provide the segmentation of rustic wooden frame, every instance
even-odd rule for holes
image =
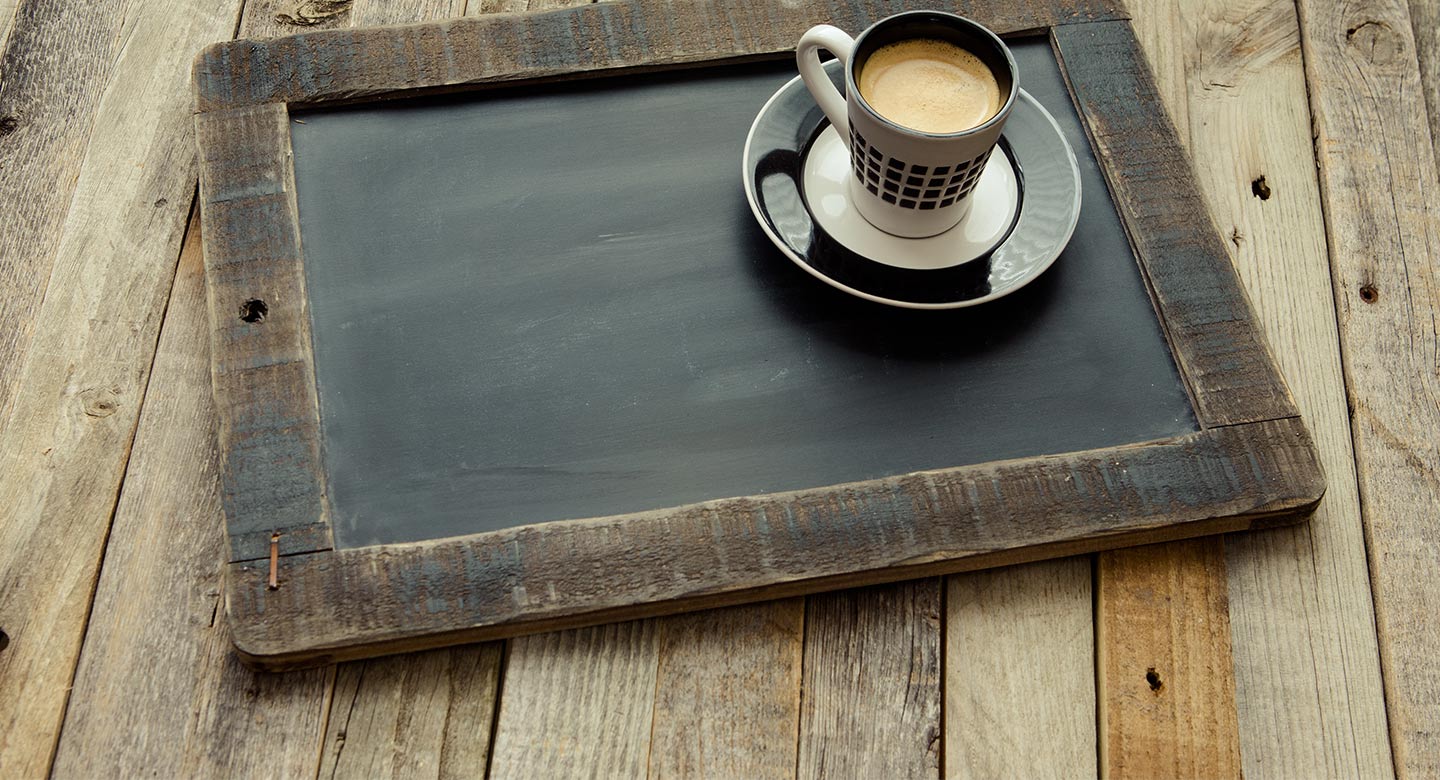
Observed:
[[[1316,506],[1325,488],[1317,454],[1267,350],[1221,239],[1212,224],[1126,16],[1103,0],[982,0],[938,6],[976,18],[1003,34],[1047,31],[1104,170],[1202,429],[1171,440],[945,469],[799,492],[730,499],[621,516],[546,523],[435,541],[336,550],[330,530],[289,131],[289,108],[512,83],[782,56],[810,24],[827,21],[853,31],[909,5],[898,1],[877,9],[853,0],[828,4],[829,16],[772,2],[675,3],[634,0],[528,15],[484,17],[402,27],[314,32],[270,41],[234,41],[209,47],[195,62],[196,126],[201,155],[201,198],[228,540],[227,609],[237,649],[249,663],[277,669],[961,570],[1297,521]]]

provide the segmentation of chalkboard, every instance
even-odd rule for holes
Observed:
[[[760,232],[740,190],[739,161],[747,128],[770,94],[796,74],[792,61],[491,92],[468,98],[298,113],[292,134],[324,447],[337,545],[352,546],[441,538],[545,521],[613,515],[728,497],[796,490],[966,464],[1160,439],[1199,430],[1135,260],[1046,37],[1011,41],[1024,86],[1056,116],[1082,163],[1084,207],[1072,244],[1045,277],[1020,293],[974,310],[916,312],[852,299],[799,272]]]
[[[237,650],[248,663],[275,669],[824,590],[1297,521],[1316,506],[1324,485],[1315,449],[1267,350],[1124,15],[1102,0],[975,0],[959,10],[1012,38],[1023,84],[1054,116],[1078,157],[1084,196],[1075,237],[1053,267],[1024,289],[971,310],[900,311],[850,297],[807,276],[770,244],[747,210],[741,182],[741,145],[752,117],[791,74],[794,41],[819,20],[857,31],[876,19],[867,3],[831,2],[824,20],[800,3],[718,0],[703,15],[677,16],[664,0],[621,0],[556,11],[215,44],[196,61],[196,130],[227,550],[226,608]]]

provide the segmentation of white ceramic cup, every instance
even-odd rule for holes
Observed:
[[[796,52],[797,66],[806,86],[849,149],[851,161],[850,198],[860,214],[879,229],[898,236],[916,238],[940,234],[957,225],[969,212],[973,190],[1019,94],[1017,71],[1013,55],[996,34],[976,22],[951,14],[933,11],[912,11],[892,16],[875,23],[854,39],[836,27],[819,24],[801,37]],[[869,56],[883,45],[909,39],[940,39],[954,44],[977,56],[990,70],[1000,88],[1003,103],[996,114],[978,126],[954,133],[937,134],[906,128],[881,116],[868,104],[858,89],[859,76]],[[821,49],[830,51],[845,66],[845,96],[840,95],[826,73],[818,55]]]

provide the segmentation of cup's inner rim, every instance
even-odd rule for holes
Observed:
[[[1013,56],[996,34],[970,19],[938,11],[912,11],[895,15],[873,25],[857,37],[846,71],[846,89],[869,115],[889,128],[908,135],[939,139],[959,138],[982,133],[1004,119],[1015,102],[1018,92],[1017,71]],[[870,105],[858,89],[858,75],[871,54],[884,45],[898,41],[924,38],[944,40],[976,55],[995,77],[1005,98],[996,113],[979,125],[952,133],[932,133],[901,125],[883,116]]]

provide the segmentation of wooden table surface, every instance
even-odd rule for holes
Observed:
[[[1440,1],[1178,0],[1132,2],[1130,11],[1211,208],[1326,463],[1329,494],[1307,525],[381,659],[281,675],[249,672],[233,658],[219,604],[222,541],[188,76],[194,54],[216,39],[281,35],[309,26],[373,25],[572,4],[555,0],[0,0],[0,632],[0,777],[316,777],[1017,777],[1440,777],[1440,324],[1440,180]],[[676,1],[675,14],[698,13],[695,3]]]

